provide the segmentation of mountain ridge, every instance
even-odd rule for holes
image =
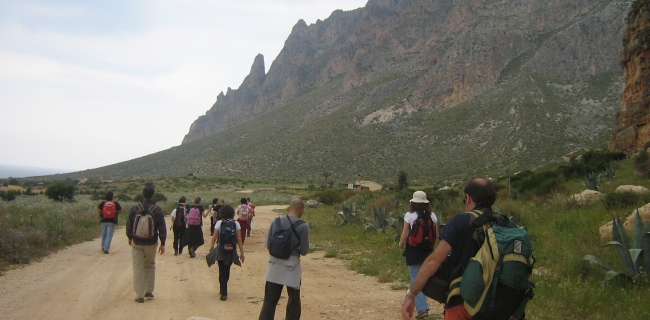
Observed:
[[[623,83],[618,62],[629,1],[488,1],[456,2],[449,0],[371,1],[366,7],[350,11],[335,11],[325,20],[308,25],[302,20],[295,25],[281,52],[264,75],[263,55],[256,56],[249,74],[238,89],[220,93],[214,105],[193,124],[182,145],[142,158],[76,174],[123,177],[201,174],[315,180],[324,171],[334,171],[332,178],[342,180],[361,174],[366,178],[384,182],[395,177],[398,170],[406,170],[414,180],[443,181],[477,173],[498,175],[544,165],[588,148],[606,148],[612,135]]]

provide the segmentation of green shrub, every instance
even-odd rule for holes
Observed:
[[[132,199],[129,195],[122,193],[115,195],[114,198],[119,200],[128,201],[132,200]]]
[[[328,189],[326,190],[315,192],[312,196],[312,198],[316,199],[320,202],[324,204],[330,205],[343,202],[343,198],[341,195],[341,193],[336,190],[332,189]]]
[[[65,200],[66,201],[72,201],[74,196],[75,186],[70,183],[64,182],[57,182],[48,186],[45,195],[49,198],[53,200],[61,202]]]
[[[622,160],[626,158],[625,154],[621,152],[612,152],[606,151],[590,150],[582,155],[582,161],[584,164],[586,172],[601,172],[606,170],[610,165],[612,161],[617,161]]]
[[[7,191],[0,191],[0,199],[4,200],[5,201],[12,201],[16,199],[16,196],[20,194],[20,192],[15,190],[9,190]]]
[[[528,170],[519,173],[511,177],[510,178],[511,188],[521,195],[531,194],[540,196],[548,194],[559,186],[564,180],[564,179],[557,170],[546,170],[535,172]]]
[[[154,201],[158,202],[167,201],[167,198],[163,193],[157,192],[154,195]]]
[[[357,195],[357,191],[353,190],[343,190],[345,191],[341,192],[341,196],[343,200],[344,202],[352,197]]]
[[[625,209],[635,206],[638,204],[644,204],[650,202],[650,194],[646,193],[624,192],[613,192],[605,195],[602,200],[605,208],[608,210],[612,210]]]
[[[647,177],[650,177],[650,156],[646,150],[642,150],[634,157],[633,162],[633,166],[636,171],[643,175]]]

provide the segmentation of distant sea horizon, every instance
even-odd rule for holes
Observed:
[[[67,173],[76,171],[77,170],[65,169],[48,168],[38,167],[24,166],[12,165],[0,164],[0,179],[3,178],[13,177],[14,178],[23,178],[28,177],[49,175]]]

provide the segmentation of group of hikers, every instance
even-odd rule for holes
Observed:
[[[250,198],[242,198],[236,209],[216,197],[206,211],[201,205],[201,197],[195,197],[192,204],[186,204],[186,197],[181,197],[177,207],[170,213],[172,228],[174,235],[174,255],[180,255],[184,247],[188,247],[189,257],[196,258],[196,248],[204,244],[202,225],[203,218],[210,216],[210,231],[211,235],[210,252],[206,257],[209,266],[217,262],[219,268],[220,300],[227,300],[230,269],[233,264],[241,265],[245,260],[244,245],[245,237],[250,236],[252,219],[255,215],[255,206],[250,202]],[[307,224],[300,219],[304,211],[304,202],[296,198],[290,202],[287,215],[277,217],[271,225],[267,239],[267,248],[270,254],[269,263],[265,280],[265,293],[259,319],[266,320],[274,319],[277,305],[285,285],[289,296],[286,308],[286,319],[300,319],[301,315],[300,286],[302,277],[302,270],[300,266],[300,256],[309,253],[309,232]],[[154,298],[155,270],[155,262],[156,254],[164,254],[167,236],[167,228],[162,210],[154,201],[155,188],[148,186],[143,189],[143,200],[132,207],[127,220],[126,233],[132,252],[133,282],[136,295],[135,301],[141,303]],[[104,200],[98,207],[102,229],[102,251],[108,255],[114,230],[122,206],[113,199],[113,192],[108,192]]]
[[[178,205],[170,214],[174,240],[173,244],[174,250],[174,255],[182,254],[184,247],[188,246],[189,256],[193,259],[196,255],[196,249],[205,243],[202,228],[204,218],[210,217],[210,235],[213,236],[217,227],[218,222],[224,219],[220,214],[220,210],[225,206],[223,199],[214,198],[211,205],[206,209],[202,206],[200,197],[195,197],[192,204],[188,204],[184,196],[179,199]],[[252,220],[255,215],[255,206],[250,202],[250,198],[241,198],[240,203],[235,211],[237,222],[240,227],[241,238],[243,243],[246,237],[251,235],[251,230]]]
[[[473,177],[465,183],[463,203],[466,211],[455,215],[439,230],[439,223],[425,192],[415,191],[409,203],[409,210],[405,215],[399,245],[408,266],[411,282],[402,304],[401,315],[404,320],[411,319],[415,311],[416,320],[429,317],[428,297],[444,304],[444,320],[468,320],[472,319],[519,320],[525,319],[525,305],[532,297],[532,270],[535,260],[527,233],[507,217],[492,210],[497,195],[490,179],[483,177]],[[203,210],[198,196],[189,206],[183,196],[172,213],[175,255],[181,254],[186,245],[192,259],[196,256],[196,248],[204,243],[201,225],[202,218],[210,217],[211,242],[208,263],[219,263],[220,300],[227,300],[229,271],[233,263],[241,266],[245,259],[244,240],[249,235],[254,209],[249,199],[242,198],[236,209],[215,198],[208,210]],[[278,217],[271,223],[266,244],[270,254],[269,265],[265,279],[265,295],[259,319],[273,319],[283,287],[287,287],[288,299],[285,319],[300,319],[301,312],[300,291],[302,272],[299,256],[306,255],[309,249],[309,232],[307,224],[300,219],[304,211],[304,204],[299,198],[290,202],[288,215]],[[166,228],[163,213],[153,200],[154,187],[146,187],[143,191],[144,200],[130,209],[126,232],[132,252],[136,301],[142,303],[145,298],[153,298],[156,245],[160,239],[159,254],[165,253]],[[102,215],[102,252],[108,254],[114,227],[106,224],[117,223],[117,214],[122,209],[109,192],[97,210]]]

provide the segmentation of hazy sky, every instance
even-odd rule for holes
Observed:
[[[318,19],[324,20],[336,9],[350,10],[365,6],[367,0],[199,0],[172,1],[156,0],[66,1],[0,0],[0,164],[81,170],[95,168],[140,157],[179,145],[193,121],[212,106],[219,92],[237,88],[249,72],[255,56],[261,52],[264,56],[267,70],[282,48],[293,26],[301,18],[311,25]]]

